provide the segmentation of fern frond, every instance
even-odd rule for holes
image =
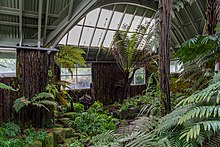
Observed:
[[[198,106],[200,107],[196,107],[190,110],[180,118],[177,124],[179,124],[179,125],[184,123],[188,121],[197,117],[199,118],[206,117],[204,118],[209,118],[211,116],[215,117],[219,117],[220,115],[220,106]]]
[[[205,131],[209,131],[213,130],[211,131],[215,132],[220,129],[220,121],[216,120],[217,121],[202,121],[194,124],[182,132],[182,136],[181,134],[180,139],[182,138],[186,138],[186,141],[189,141],[191,139],[196,139],[199,135],[201,130],[204,129]],[[202,128],[200,127],[203,126]]]
[[[3,89],[13,91],[19,91],[16,89],[12,88],[12,87],[7,85],[3,83],[0,83],[0,89]]]
[[[24,97],[23,97],[16,99],[14,102],[13,107],[17,113],[25,106],[29,105],[31,102],[27,99]]]
[[[37,94],[32,98],[32,101],[35,101],[43,99],[49,99],[50,98],[55,99],[53,94],[46,92],[42,92]]]

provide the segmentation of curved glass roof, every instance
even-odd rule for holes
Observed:
[[[82,18],[61,40],[58,44],[78,46],[82,48],[86,51],[86,60],[99,60],[104,59],[101,51],[103,48],[109,49],[111,45],[115,32],[118,30],[127,31],[127,36],[131,36],[132,33],[137,32],[138,28],[141,26],[147,29],[141,33],[142,38],[140,42],[139,48],[143,48],[146,43],[146,38],[151,31],[156,27],[156,22],[154,18],[156,12],[153,10],[145,7],[141,7],[136,5],[124,4],[115,4],[95,9]],[[105,58],[109,55],[107,54]]]

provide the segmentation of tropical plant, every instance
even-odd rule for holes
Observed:
[[[114,130],[116,126],[115,124],[118,122],[116,118],[115,120],[111,115],[108,115],[104,108],[102,104],[98,102],[95,102],[88,110],[84,112],[80,112],[80,110],[77,114],[76,117],[74,117],[70,124],[72,126],[79,132],[84,132],[92,136],[105,132],[109,130]],[[78,109],[81,110],[81,107]]]
[[[214,35],[200,35],[193,38],[183,43],[181,47],[176,54],[178,58],[183,64],[184,69],[180,76],[179,80],[192,83],[192,90],[196,90],[204,88],[207,84],[209,80],[214,74],[215,66],[216,62],[218,62],[219,58],[220,51],[219,48],[219,35],[218,33]]]
[[[114,36],[112,48],[111,46],[111,52],[117,63],[119,67],[123,73],[123,79],[116,83],[115,86],[122,87],[122,96],[120,100],[121,103],[127,96],[128,90],[132,81],[136,70],[138,70],[143,63],[145,62],[149,62],[150,63],[154,58],[155,60],[155,56],[151,56],[152,52],[151,52],[148,50],[146,50],[142,51],[137,49],[139,44],[140,44],[141,39],[141,36],[137,35],[139,33],[135,33],[130,36],[132,37],[128,37],[126,32],[121,31],[117,31]]]
[[[44,92],[41,93],[39,93],[35,95],[35,96],[31,98],[27,98],[23,96],[24,97],[19,98],[14,101],[13,107],[17,113],[24,107],[29,105],[38,107],[46,109],[48,112],[49,110],[48,106],[57,106],[56,102],[53,100],[55,100],[54,96],[50,93]]]
[[[75,64],[79,64],[79,65],[83,66],[87,65],[85,63],[85,61],[82,55],[86,53],[81,49],[82,48],[71,46],[61,46],[60,49],[60,51],[56,53],[55,58],[55,62],[61,69],[61,67],[63,68],[67,68],[69,72],[70,72],[72,76],[73,75],[72,68],[76,67],[75,66]]]
[[[15,89],[10,86],[7,85],[3,83],[0,83],[0,89],[3,89],[13,91],[18,91],[18,89]]]

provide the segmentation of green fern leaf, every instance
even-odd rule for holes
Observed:
[[[0,83],[0,89],[3,89],[13,91],[19,91],[15,89],[10,86],[7,85],[3,83]]]
[[[14,102],[13,107],[17,113],[25,106],[26,106],[31,103],[29,100],[24,97],[23,97],[16,99]]]

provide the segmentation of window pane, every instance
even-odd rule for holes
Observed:
[[[103,44],[104,47],[110,47],[110,45],[113,39],[113,37],[115,33],[115,31],[108,31]]]
[[[92,42],[91,46],[99,47],[101,43],[102,39],[104,35],[104,31],[106,31],[101,29],[96,29],[96,30],[93,41]]]
[[[130,31],[136,31],[138,26],[139,25],[142,18],[143,17],[137,16],[135,16],[131,26],[130,29]]]
[[[64,81],[68,82],[69,83],[71,84],[67,85],[68,89],[75,89],[76,87],[76,76],[71,77],[73,76],[61,76],[61,80]]]
[[[80,45],[84,46],[88,46],[92,37],[92,36],[94,29],[95,28],[91,28],[85,27],[84,26],[82,36],[80,41]]]
[[[100,10],[100,8],[98,8],[88,13],[86,17],[85,24],[85,25],[94,26],[95,26],[96,23],[98,18],[98,14]]]
[[[90,88],[91,78],[91,76],[77,76],[77,81],[76,88],[79,89]]]
[[[61,75],[71,75],[70,71],[66,68],[61,68]],[[73,75],[76,75],[76,68],[72,68],[71,70],[72,70]]]
[[[98,24],[98,27],[107,28],[111,15],[112,11],[110,10],[102,9]]]
[[[77,68],[77,75],[91,75],[91,68]]]
[[[126,30],[129,26],[129,24],[132,18],[132,15],[130,14],[125,14],[125,16],[122,22],[122,25],[120,26],[120,30]]]
[[[117,29],[120,21],[123,14],[124,13],[116,12],[115,10],[113,17],[111,21],[111,23],[109,28],[112,29]]]
[[[15,51],[9,52],[4,51],[0,51],[0,77],[15,77],[16,75],[16,53]]]
[[[79,39],[79,38],[81,31],[82,27],[78,26],[75,26],[69,33],[68,41],[67,44],[72,45],[78,45]]]
[[[67,34],[60,40],[61,41],[57,44],[61,44],[65,45],[66,44]]]
[[[135,77],[135,85],[145,84],[144,83],[144,74],[136,74]]]

